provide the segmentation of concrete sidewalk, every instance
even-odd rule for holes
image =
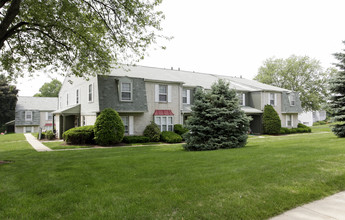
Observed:
[[[324,220],[345,219],[345,192],[341,192],[325,198],[296,208],[286,212],[278,216],[271,218],[271,220],[292,220],[290,219],[297,220]]]
[[[34,137],[31,133],[26,133],[28,134],[24,134],[26,138],[26,139],[29,143],[35,150],[39,152],[48,151],[52,151],[52,150],[44,145]]]

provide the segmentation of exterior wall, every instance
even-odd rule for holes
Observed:
[[[313,112],[309,111],[310,112],[304,112],[300,114],[298,114],[298,118],[299,122],[303,124],[308,126],[312,126],[313,124]]]
[[[47,120],[47,113],[49,112],[44,111],[46,112],[40,112],[40,124],[39,126],[43,129],[45,129],[45,126],[48,122],[49,124],[51,123],[52,125],[53,121],[54,120]]]
[[[59,93],[59,98],[58,109],[64,109],[76,105],[76,90],[79,89],[79,104],[81,104],[81,115],[96,115],[97,112],[99,112],[99,105],[98,88],[98,84],[97,77],[90,77],[88,81],[83,78],[77,77],[67,77],[64,81],[61,89]],[[93,101],[91,102],[88,101],[88,90],[89,84],[93,84]],[[68,95],[68,106],[67,103],[67,93]]]
[[[119,112],[147,112],[147,104],[146,91],[144,79],[123,77],[118,77],[110,76],[106,77],[98,76],[99,93],[99,97],[100,111],[106,108],[112,108]],[[120,86],[121,82],[128,82],[132,84],[132,101],[121,101],[120,96]]]
[[[285,113],[280,116],[281,120],[281,125],[282,127],[295,128],[297,127],[299,122],[298,117],[298,113],[286,114]],[[286,121],[286,116],[288,115],[292,115],[293,119],[292,117],[292,126],[287,126]]]
[[[289,97],[290,93],[284,92],[282,94],[282,112],[285,113],[302,113],[303,111],[301,106],[301,102],[299,98],[299,94],[298,92],[294,92],[295,96],[295,105],[292,106],[290,103]]]
[[[147,94],[148,111],[144,113],[140,114],[129,114],[134,116],[134,135],[142,135],[144,130],[149,123],[154,120],[154,115],[155,110],[171,110],[174,115],[173,120],[173,124],[182,124],[181,110],[182,104],[181,96],[182,96],[180,89],[180,84],[173,84],[157,82],[147,82],[145,83]],[[171,102],[155,102],[155,85],[157,84],[172,85],[171,92]]]
[[[261,99],[261,92],[252,92],[248,93],[248,97],[246,101],[248,100],[248,104],[245,105],[261,110],[264,108],[262,108]]]
[[[31,133],[34,133],[39,132],[39,126],[15,126],[15,133],[26,133],[25,130],[26,127],[31,127]]]
[[[37,110],[33,110],[27,109],[29,110],[16,110],[15,115],[15,126],[36,126],[40,125],[40,112]],[[32,111],[32,121],[26,121],[25,118],[25,111]]]

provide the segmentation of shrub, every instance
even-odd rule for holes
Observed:
[[[163,131],[161,134],[161,139],[163,142],[170,143],[178,143],[182,142],[182,137],[178,134],[171,131]]]
[[[174,132],[177,134],[181,135],[181,136],[187,132],[188,132],[188,129],[184,127],[182,126],[184,125],[179,124],[175,124],[174,127]]]
[[[45,137],[49,140],[51,140],[55,139],[55,135],[52,130],[49,130],[45,132]]]
[[[123,141],[125,143],[146,143],[150,141],[150,139],[148,137],[144,136],[124,136]]]
[[[290,134],[291,133],[290,129],[289,129],[285,127],[281,127],[280,132],[280,134]]]
[[[86,126],[73,128],[68,130],[63,133],[63,139],[66,143],[71,144],[93,144],[94,142],[94,126],[90,125],[92,126]]]
[[[41,139],[45,139],[45,132],[41,132]],[[37,133],[37,139],[39,139],[39,133]]]
[[[124,126],[123,122],[118,113],[114,110],[110,108],[105,108],[100,114],[97,118],[94,127],[95,142],[100,145],[109,145],[119,143],[121,142],[124,136]]]
[[[279,134],[280,132],[281,125],[281,121],[278,114],[275,110],[271,105],[267,105],[264,107],[263,118],[263,123],[264,133],[269,134]]]
[[[144,136],[148,137],[151,142],[158,142],[160,139],[160,135],[161,133],[159,128],[157,124],[155,124],[152,120],[151,123],[148,125],[146,127],[144,131]]]

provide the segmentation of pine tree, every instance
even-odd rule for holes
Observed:
[[[219,80],[218,82],[212,85],[211,91],[205,91],[200,88],[197,89],[195,94],[191,117],[187,120],[187,127],[190,132],[185,135],[186,143],[183,147],[187,150],[214,150],[224,148],[237,148],[245,146],[248,137],[247,133],[249,129],[249,122],[250,120],[240,108],[238,99],[235,91],[229,88],[229,83],[224,82],[223,80]]]
[[[334,121],[338,123],[337,124],[333,126],[332,131],[339,137],[345,137],[345,53],[336,53],[334,55],[337,60],[339,60],[339,63],[335,64],[339,69],[340,70],[333,78],[330,82],[330,89],[332,96],[330,102],[330,106],[332,110],[332,116],[334,117]],[[345,44],[345,41],[342,42]]]

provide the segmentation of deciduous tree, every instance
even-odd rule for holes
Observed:
[[[55,79],[52,80],[52,81],[48,83],[44,83],[42,87],[39,90],[40,93],[37,93],[33,96],[36,97],[58,97],[59,92],[61,88],[62,84],[59,80]]]
[[[47,67],[53,70],[61,70],[68,74],[73,74],[77,76],[93,75],[97,73],[105,74],[110,71],[111,66],[128,61],[135,61],[143,57],[148,46],[156,42],[158,38],[163,37],[159,33],[161,29],[160,23],[165,16],[154,8],[160,4],[162,0],[43,0],[0,0],[0,72],[5,73],[14,78],[23,74],[23,70],[33,71]]]
[[[0,75],[0,130],[3,130],[3,127],[5,123],[15,119],[15,108],[17,101],[17,95],[18,91],[15,86],[11,85],[4,75]]]
[[[324,103],[326,102],[328,94],[328,79],[337,72],[334,68],[323,69],[319,61],[312,59],[307,56],[297,56],[293,55],[286,59],[270,58],[264,61],[263,66],[260,67],[258,73],[254,79],[260,82],[283,88],[298,92],[300,93],[300,98],[302,105],[303,111],[319,110]]]

